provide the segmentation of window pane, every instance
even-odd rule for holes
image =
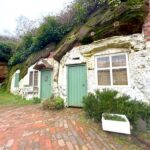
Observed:
[[[113,85],[128,85],[127,74],[127,69],[113,69]]]
[[[33,84],[33,71],[31,71],[29,75],[29,85],[32,86]]]
[[[19,87],[19,73],[15,73],[15,87]]]
[[[122,66],[126,66],[126,55],[118,55],[116,56],[112,56],[112,65],[113,67]]]
[[[105,68],[110,67],[110,64],[109,57],[102,57],[97,59],[97,64],[98,68]]]
[[[99,71],[98,72],[98,85],[110,85],[111,84],[110,81],[110,70],[101,70]]]
[[[35,71],[34,74],[34,86],[38,86],[38,71]]]

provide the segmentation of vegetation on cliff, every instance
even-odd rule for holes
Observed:
[[[49,16],[44,18],[42,23],[38,28],[28,32],[23,36],[21,38],[17,44],[16,48],[11,58],[10,57],[6,58],[9,59],[9,65],[11,69],[8,76],[11,77],[15,70],[19,69],[21,70],[21,74],[20,78],[22,78],[26,73],[29,66],[30,66],[43,57],[47,57],[50,51],[55,51],[54,58],[59,61],[64,54],[68,51],[74,47],[72,46],[83,44],[87,44],[100,39],[116,35],[127,35],[135,33],[141,33],[143,24],[147,13],[145,10],[145,5],[144,0],[83,0],[76,0],[57,16]],[[52,43],[53,46],[49,48],[45,48],[49,44]],[[9,79],[7,84],[9,85],[10,77]]]
[[[142,4],[143,0],[94,0],[96,1],[90,0],[75,0],[72,4],[68,6],[66,10],[61,12],[60,15],[56,16],[50,16],[46,17],[43,19],[43,23],[39,26],[39,28],[31,32],[31,31],[27,32],[21,39],[16,49],[16,51],[9,61],[9,65],[12,66],[25,61],[27,57],[33,53],[43,49],[44,47],[50,43],[57,43],[61,41],[65,35],[69,33],[74,27],[79,27],[83,25],[93,13],[99,10],[96,15],[96,16],[101,17],[101,22],[100,19],[93,16],[92,20],[90,21],[93,25],[94,24],[96,20],[93,18],[98,19],[98,20],[100,24],[103,23],[103,27],[102,25],[100,29],[94,28],[96,29],[91,29],[97,34],[93,37],[92,41],[100,38],[104,38],[107,36],[112,36],[116,31],[115,36],[120,30],[120,32],[124,32],[124,25],[121,24],[119,31],[113,28],[112,29],[108,34],[107,30],[112,28],[111,27],[113,19],[116,20],[118,16],[118,13],[121,14],[123,10],[123,12],[127,11],[127,13],[124,18],[124,16],[119,16],[118,20],[122,19],[124,22],[123,24],[127,23],[130,19],[134,17],[135,19],[128,25],[134,26],[137,33],[139,31],[138,27],[131,24],[135,24],[139,23],[140,18],[141,19],[143,20],[143,14],[140,12],[138,12],[136,10],[132,10],[132,7],[139,6],[137,5]],[[120,7],[121,3],[122,2],[123,2],[126,1],[127,6],[131,8],[131,10],[128,10],[128,8]],[[83,38],[83,43],[87,43],[87,39],[92,40],[88,37],[84,39]],[[128,27],[128,28],[132,34],[132,28]],[[114,10],[117,6],[121,8],[120,9]],[[106,20],[107,19],[112,20],[109,22]],[[135,16],[132,16],[132,12],[133,14]],[[138,17],[141,15],[141,18]],[[134,11],[136,11],[135,15]]]

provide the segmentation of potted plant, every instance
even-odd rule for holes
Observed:
[[[131,134],[130,129],[130,124],[126,116],[125,115],[115,114],[103,113],[102,116],[102,129],[105,131],[116,132],[118,133]]]

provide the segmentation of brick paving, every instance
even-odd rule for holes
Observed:
[[[82,110],[78,109],[72,108],[65,109],[61,111],[46,111],[42,110],[40,106],[36,105],[37,106],[26,106],[17,108],[13,107],[0,108],[0,150],[107,150],[128,149],[125,145],[124,149],[121,144],[115,144],[112,136],[108,135],[100,130],[98,131],[94,129],[92,124],[82,121],[81,117],[83,114]]]

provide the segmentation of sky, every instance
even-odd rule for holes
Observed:
[[[73,0],[0,0],[0,35],[7,35],[11,34],[14,35],[17,21],[16,23],[17,18],[22,15],[32,20],[37,20],[49,14],[56,14],[60,12],[60,10],[63,10],[67,4],[68,4]]]

